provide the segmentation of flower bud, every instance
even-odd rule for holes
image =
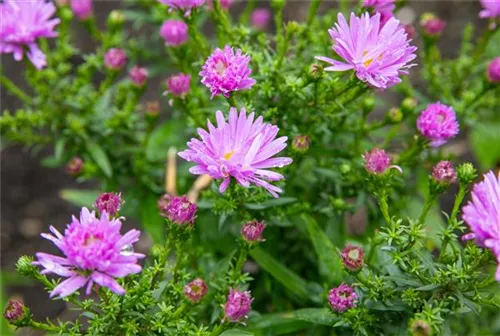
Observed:
[[[158,117],[160,112],[160,105],[159,101],[148,101],[150,102],[146,102],[145,108],[145,112],[148,117],[154,118],[154,119]]]
[[[93,14],[93,1],[91,0],[71,0],[71,8],[73,12],[74,15],[81,21],[89,19]]]
[[[343,262],[344,266],[348,271],[355,272],[359,271],[363,267],[364,257],[364,252],[362,248],[357,246],[352,245],[348,244],[343,250],[341,255]]]
[[[351,170],[352,168],[350,163],[343,163],[340,165],[340,169],[339,169],[342,174],[348,174]]]
[[[197,206],[189,201],[186,196],[178,197],[180,196],[173,196],[165,194],[160,199],[158,202],[158,206],[160,210],[160,214],[171,222],[180,226],[188,225],[189,226],[193,225],[196,217],[197,210]]]
[[[146,68],[140,67],[136,65],[130,70],[129,75],[130,78],[134,85],[138,87],[142,87],[145,85],[148,78],[148,71]]]
[[[324,69],[321,65],[314,63],[313,63],[310,68],[309,74],[313,79],[317,79],[321,78],[324,74]]]
[[[164,39],[166,46],[179,46],[187,42],[188,38],[188,26],[184,21],[171,19],[166,21],[162,25],[160,29],[160,36]]]
[[[413,113],[418,103],[418,102],[415,98],[409,97],[408,97],[404,99],[401,104],[401,110],[404,115],[414,114]]]
[[[404,28],[408,38],[409,39],[413,40],[417,35],[417,32],[415,28],[412,24],[407,24],[403,26],[405,27]]]
[[[281,10],[285,5],[285,0],[272,0],[271,3],[271,7],[276,10]]]
[[[33,263],[34,261],[32,257],[26,256],[21,256],[18,260],[16,264],[16,270],[20,275],[28,277],[32,277],[33,276],[39,272],[37,268]]]
[[[242,226],[241,233],[245,241],[249,243],[253,243],[265,241],[265,239],[263,239],[262,234],[266,226],[264,222],[259,222],[255,220],[254,220],[247,223]]]
[[[238,322],[244,318],[246,318],[248,313],[250,312],[251,306],[253,299],[251,296],[249,291],[241,291],[237,289],[233,290],[231,287],[230,290],[225,306],[224,305],[225,317],[226,319],[232,322]]]
[[[190,89],[190,84],[191,76],[187,74],[179,73],[168,78],[166,83],[167,89],[166,93],[179,97],[183,98],[189,93]]]
[[[300,152],[304,152],[308,150],[310,146],[310,138],[306,135],[298,135],[296,136],[295,136],[292,142],[292,148],[297,151]]]
[[[433,169],[432,173],[432,177],[435,181],[439,183],[450,184],[455,182],[457,177],[457,175],[452,163],[453,162],[443,160],[438,163]]]
[[[104,57],[104,61],[105,67],[111,70],[116,70],[114,71],[120,70],[124,67],[127,61],[127,57],[126,54],[124,50],[120,48],[111,48],[105,53]]]
[[[468,184],[473,181],[476,177],[476,170],[472,164],[470,163],[464,163],[457,167],[457,175],[460,182],[460,183],[464,184]]]
[[[289,34],[294,34],[300,31],[301,29],[301,28],[300,24],[296,21],[289,21],[286,26],[286,32]]]
[[[431,13],[424,13],[421,18],[420,23],[421,26],[424,32],[427,36],[435,37],[440,36],[446,25],[445,21],[437,17],[435,14]]]
[[[416,319],[412,321],[411,322],[409,327],[410,331],[411,336],[428,336],[432,335],[432,331],[430,325],[425,320],[421,319]]]
[[[123,25],[125,21],[125,16],[122,11],[116,10],[112,10],[108,17],[108,25],[112,27],[117,27]]]
[[[271,20],[272,16],[271,11],[267,8],[257,8],[252,12],[250,21],[252,26],[257,29],[263,30],[267,29]]]
[[[190,301],[194,303],[201,301],[206,294],[208,290],[208,288],[205,282],[200,278],[197,278],[186,285],[185,284],[184,290],[184,294],[186,298]]]
[[[66,167],[66,172],[71,175],[73,176],[77,176],[82,172],[84,163],[82,159],[79,157],[73,157],[68,163]]]
[[[94,208],[96,208],[99,212],[101,214],[105,212],[112,217],[116,215],[120,209],[122,204],[124,203],[121,198],[121,193],[116,193],[108,192],[106,193],[102,193],[96,200],[94,204]]]
[[[365,163],[365,167],[368,172],[374,174],[382,174],[389,168],[390,164],[390,158],[387,153],[382,149],[374,148],[367,152],[363,156]]]
[[[363,113],[364,115],[368,115],[374,109],[376,104],[376,100],[372,97],[371,96],[365,98],[362,103],[362,107]]]
[[[22,302],[18,300],[9,300],[7,304],[4,312],[4,316],[7,321],[12,325],[19,326],[17,327],[27,326],[30,318],[30,312],[28,308]]]
[[[499,84],[500,82],[500,57],[495,57],[488,65],[487,76],[488,80],[490,83]]]
[[[392,107],[388,112],[386,117],[389,122],[394,123],[399,123],[403,118],[403,114],[400,108]]]
[[[354,307],[355,307],[358,296],[352,287],[343,283],[339,287],[333,288],[329,291],[328,298],[329,303],[331,307],[334,311],[338,313],[342,313]]]

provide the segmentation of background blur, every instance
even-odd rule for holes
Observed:
[[[50,154],[51,149],[42,149],[35,151],[27,151],[19,146],[6,144],[2,141],[0,161],[1,176],[0,239],[0,272],[2,312],[5,302],[12,297],[21,298],[32,311],[36,319],[59,317],[64,320],[72,317],[73,312],[62,301],[51,301],[42,286],[18,277],[15,273],[15,263],[21,255],[33,255],[38,251],[58,253],[54,246],[39,236],[40,232],[46,232],[50,224],[62,230],[72,215],[80,210],[59,198],[59,190],[67,188],[88,188],[89,184],[85,185],[77,184],[72,177],[65,173],[64,168],[52,169],[43,167],[39,164],[40,159]],[[441,41],[441,51],[444,57],[453,56],[457,53],[463,27],[471,21],[476,25],[476,33],[484,28],[485,20],[479,20],[478,15],[480,8],[479,1],[431,1],[408,1],[407,7],[400,11],[400,18],[403,22],[418,25],[418,19],[423,12],[433,12],[448,22]],[[22,65],[15,62],[11,55],[1,56],[1,67],[7,76],[23,88]],[[284,15],[285,21],[292,20],[302,21],[306,15],[309,1],[305,0],[287,1]],[[109,11],[122,7],[122,0],[94,0],[94,12],[100,25],[103,27]],[[147,100],[159,99],[162,105],[162,112],[166,113],[168,109],[165,99],[160,95],[163,90],[161,83],[167,76],[154,78],[148,81],[148,93],[143,97]],[[88,52],[92,51],[94,47],[87,33],[76,20],[73,27],[74,31],[76,47]],[[467,144],[467,136],[462,134],[460,138],[454,140],[452,147],[459,155],[459,161],[471,160]],[[0,91],[0,111],[7,109],[11,110],[20,107],[20,102],[3,90]],[[235,0],[230,12],[234,15],[241,11],[245,4],[241,1]],[[144,237],[136,250],[147,251],[150,245],[149,237]],[[10,335],[2,316],[0,326],[0,335]],[[323,1],[322,10],[336,6],[336,1]],[[39,335],[22,329],[18,334],[23,335]],[[261,1],[258,7],[269,6],[268,1]],[[442,207],[447,208],[448,200],[444,198]],[[389,93],[386,99],[396,99]],[[211,27],[206,27],[209,32]],[[133,225],[129,220],[128,225]]]

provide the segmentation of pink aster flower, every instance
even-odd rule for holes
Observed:
[[[362,156],[365,162],[365,169],[370,173],[379,175],[385,173],[389,168],[393,168],[397,170],[401,173],[403,172],[399,166],[395,165],[390,165],[391,161],[390,157],[383,149],[373,148]]]
[[[496,273],[496,279],[500,282],[500,175],[495,176],[495,172],[491,171],[484,175],[484,180],[474,185],[471,195],[471,199],[467,205],[462,208],[463,218],[473,232],[463,237],[463,239],[474,239],[479,246],[489,248],[496,257],[499,264]]]
[[[126,64],[127,60],[127,56],[124,50],[120,48],[111,48],[105,53],[104,58],[104,63],[106,67],[107,68],[111,70],[116,70],[114,71],[121,70]]]
[[[250,21],[253,27],[263,30],[268,28],[270,22],[272,17],[272,15],[271,11],[267,8],[257,8],[252,12],[251,16]]]
[[[342,313],[354,307],[355,307],[358,296],[357,294],[351,286],[350,286],[343,283],[339,286],[331,289],[328,295],[328,300],[332,309],[338,313]]]
[[[89,18],[93,15],[93,1],[91,0],[71,0],[71,8],[75,16],[80,20],[85,20]]]
[[[190,301],[194,303],[201,301],[206,294],[208,290],[208,288],[205,282],[201,278],[197,278],[186,285],[185,284],[184,290],[184,294],[186,298]]]
[[[168,78],[166,82],[167,90],[164,94],[170,94],[179,97],[184,98],[190,90],[190,84],[191,76],[187,74],[179,73]]]
[[[500,17],[500,0],[480,0],[483,10],[480,11],[479,16],[481,18],[491,18]]]
[[[285,157],[272,158],[286,147],[287,136],[275,139],[279,129],[275,126],[263,122],[262,115],[255,120],[253,111],[247,118],[245,109],[241,109],[239,117],[236,108],[231,108],[228,122],[226,122],[221,111],[216,111],[217,129],[208,121],[208,132],[200,128],[197,130],[201,140],[193,139],[187,144],[189,148],[178,155],[187,161],[196,162],[196,166],[190,168],[190,173],[198,175],[207,174],[216,179],[223,179],[219,189],[222,193],[226,190],[232,177],[242,186],[249,187],[251,183],[264,188],[277,198],[283,190],[267,182],[282,180],[285,176],[267,169],[277,167],[282,167],[291,163],[292,159]]]
[[[370,84],[374,87],[384,89],[401,82],[400,76],[408,73],[408,69],[416,64],[409,64],[416,57],[415,53],[416,47],[410,46],[406,31],[400,24],[398,20],[392,17],[381,28],[381,14],[377,13],[373,17],[366,13],[357,18],[354,13],[351,13],[349,26],[344,17],[340,12],[335,27],[329,30],[330,35],[334,42],[333,49],[344,61],[340,61],[326,57],[319,56],[315,57],[332,65],[324,69],[328,71],[341,71],[354,70],[359,79]]]
[[[251,70],[248,66],[250,61],[250,57],[242,54],[241,50],[237,49],[236,54],[231,46],[227,46],[222,50],[217,48],[207,60],[203,66],[202,70],[199,74],[202,78],[201,83],[211,89],[211,98],[222,93],[225,97],[229,97],[231,92],[248,89],[256,83],[255,79],[250,78]]]
[[[500,57],[496,57],[488,64],[487,75],[488,81],[492,83],[500,83]]]
[[[107,287],[116,294],[124,294],[125,291],[114,278],[120,278],[140,272],[142,268],[137,263],[139,258],[143,258],[144,254],[134,253],[132,245],[139,240],[140,232],[136,230],[131,230],[124,235],[119,234],[122,225],[121,218],[110,219],[108,214],[104,211],[98,219],[95,214],[84,207],[81,211],[80,219],[73,216],[72,221],[67,227],[63,235],[51,225],[50,230],[53,234],[42,234],[43,237],[53,242],[63,253],[64,257],[43,253],[36,254],[38,260],[33,264],[43,266],[42,274],[52,273],[68,278],[55,287],[50,296],[66,297],[86,285],[86,295],[90,294],[94,283],[103,287]]]
[[[188,26],[184,21],[171,19],[165,21],[162,25],[160,29],[160,34],[164,41],[167,46],[179,46],[187,42],[188,38]]]
[[[15,324],[21,320],[26,314],[27,313],[27,309],[22,301],[18,300],[9,300],[5,308],[4,315],[5,319],[11,324]]]
[[[41,69],[47,65],[45,54],[41,51],[36,42],[40,38],[53,38],[57,36],[57,32],[54,31],[55,26],[61,21],[58,18],[50,19],[56,13],[56,6],[51,2],[47,2],[43,0],[21,1],[9,0],[0,1],[0,54],[4,54],[12,53],[16,61],[21,61],[25,52],[27,57],[37,69]]]
[[[425,34],[429,36],[439,36],[445,28],[446,26],[446,22],[435,15],[431,13],[426,13],[422,15],[422,20],[421,18],[420,24]]]
[[[147,81],[148,77],[148,71],[145,67],[140,67],[136,65],[129,72],[129,76],[131,80],[137,87],[141,87],[145,85]]]
[[[188,225],[193,225],[196,218],[197,208],[196,204],[190,202],[186,196],[178,197],[180,196],[173,196],[166,194],[158,201],[158,207],[162,216],[174,223],[181,226]]]
[[[94,204],[94,206],[101,214],[105,212],[114,217],[118,212],[123,204],[124,203],[121,198],[121,193],[106,192],[99,195]]]
[[[238,322],[244,318],[246,318],[248,313],[250,312],[251,306],[253,299],[250,294],[250,291],[241,291],[237,289],[233,290],[231,287],[230,290],[225,306],[224,305],[225,316],[229,321],[234,322]]]
[[[452,107],[437,102],[428,105],[424,111],[420,115],[417,120],[417,127],[424,137],[431,140],[431,146],[438,147],[444,144],[449,139],[455,136],[459,133],[459,125],[456,119],[455,113]]]
[[[242,226],[241,233],[243,237],[246,241],[250,243],[259,242],[265,241],[265,240],[262,236],[262,234],[266,226],[267,225],[263,222],[259,222],[255,220],[254,220],[247,223]]]
[[[445,183],[452,183],[456,182],[457,174],[453,166],[452,162],[444,160],[438,163],[433,169],[432,173],[432,177],[436,182]]]

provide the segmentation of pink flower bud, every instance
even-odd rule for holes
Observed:
[[[83,168],[84,163],[82,159],[79,157],[73,157],[67,165],[66,168],[66,172],[71,175],[76,176],[80,174]]]
[[[25,314],[25,309],[26,309],[24,305],[21,301],[17,300],[9,300],[7,304],[4,312],[4,316],[7,321],[11,324],[15,324],[17,322],[21,319],[22,319]]]
[[[453,166],[452,162],[443,160],[438,163],[433,169],[432,173],[432,177],[436,182],[445,183],[452,183],[456,181],[457,175],[457,174]]]
[[[120,209],[122,204],[124,203],[121,198],[121,193],[117,193],[107,192],[109,193],[104,193],[99,196],[96,200],[94,204],[94,208],[96,208],[101,214],[105,212],[112,216],[116,215]]]
[[[263,30],[267,29],[271,20],[272,15],[270,10],[267,8],[257,8],[252,12],[251,17],[251,25],[256,28],[259,29]]]
[[[189,93],[190,89],[190,84],[191,76],[183,73],[179,73],[168,78],[166,83],[167,89],[167,93],[171,94],[171,95],[183,98]]]
[[[363,266],[364,258],[364,252],[362,248],[357,246],[352,245],[348,244],[343,250],[341,255],[345,268],[350,271],[353,272],[359,271]]]
[[[241,291],[237,289],[233,290],[231,287],[230,290],[225,306],[224,305],[225,316],[229,321],[234,322],[238,322],[244,318],[246,318],[248,313],[250,312],[251,307],[252,299],[249,291]]]
[[[363,157],[365,162],[365,167],[368,172],[375,174],[382,174],[389,168],[390,164],[390,158],[387,153],[383,149],[373,148],[373,149],[365,153]]]
[[[73,12],[74,15],[80,20],[85,20],[89,18],[93,15],[93,1],[91,0],[71,0],[71,8]]]
[[[106,67],[107,68],[111,70],[121,70],[125,65],[127,61],[127,57],[126,54],[124,50],[119,48],[111,48],[105,53],[104,58],[104,63]]]
[[[158,206],[160,210],[161,215],[171,221],[171,222],[181,226],[188,225],[193,225],[196,217],[197,210],[197,206],[189,201],[186,196],[179,197],[179,196],[164,195],[158,202]]]
[[[148,70],[145,68],[137,66],[135,66],[130,70],[129,75],[131,80],[136,86],[141,87],[145,85],[148,78]]]
[[[264,222],[259,222],[255,220],[242,225],[241,233],[245,241],[252,243],[257,242],[261,242],[265,240],[264,238],[263,240],[262,234],[266,226]]]
[[[200,278],[196,278],[196,279],[187,284],[184,288],[184,294],[186,298],[190,301],[194,303],[201,301],[206,294],[208,289],[206,283]]]
[[[308,150],[310,146],[311,141],[309,137],[306,135],[299,135],[295,136],[292,142],[292,148],[297,151],[302,152],[304,152]]]
[[[328,300],[330,305],[333,310],[339,313],[342,313],[354,307],[355,307],[358,296],[352,287],[343,283],[339,286],[331,289],[328,295]]]
[[[167,46],[179,46],[187,42],[188,38],[188,28],[187,24],[180,20],[171,19],[164,22],[160,29],[160,34],[164,41]]]
[[[424,15],[423,13],[420,23],[422,28],[427,35],[432,36],[437,36],[441,35],[441,34],[444,29],[446,25],[446,21],[443,20],[431,13],[425,13]]]
[[[500,57],[496,57],[488,64],[488,68],[487,73],[488,81],[492,83],[496,83],[496,84],[500,83]]]

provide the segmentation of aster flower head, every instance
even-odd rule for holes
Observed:
[[[487,75],[488,80],[490,83],[494,83],[496,84],[500,83],[500,57],[496,57],[488,64]]]
[[[124,50],[120,48],[111,48],[105,53],[104,57],[104,61],[105,67],[111,70],[118,71],[116,70],[121,70],[126,64],[127,60],[127,56]]]
[[[480,2],[483,8],[484,9],[480,11],[479,16],[481,18],[493,18],[500,17],[500,0],[480,0]]]
[[[422,28],[426,35],[431,36],[439,36],[442,32],[446,26],[446,22],[435,15],[431,13],[424,13],[420,21],[420,24]]]
[[[4,312],[4,316],[7,321],[11,324],[15,324],[14,325],[18,323],[29,313],[27,308],[25,306],[22,301],[16,300],[9,300],[7,304]]]
[[[354,307],[355,307],[358,296],[352,287],[343,283],[338,287],[330,289],[328,296],[328,300],[332,309],[338,313],[342,313]]]
[[[261,222],[254,220],[249,222],[248,222],[243,225],[241,231],[241,233],[245,241],[252,243],[265,241],[265,240],[262,236],[262,234],[266,226],[265,222]]]
[[[267,29],[271,20],[272,16],[272,15],[271,11],[267,8],[257,8],[252,12],[250,20],[252,26],[256,28],[256,29],[260,29],[262,30]]]
[[[190,86],[191,76],[188,74],[179,73],[168,78],[166,82],[167,91],[163,94],[170,94],[174,96],[184,98],[190,90]]]
[[[124,202],[121,198],[121,193],[106,192],[99,195],[94,204],[94,206],[100,213],[107,212],[109,215],[114,216],[117,214]]]
[[[173,196],[166,194],[158,201],[158,205],[161,215],[169,220],[173,223],[182,226],[186,225],[191,226],[194,222],[196,218],[197,208],[196,204],[190,202],[186,196]]]
[[[276,198],[283,191],[267,181],[281,181],[285,176],[267,169],[277,167],[282,167],[291,163],[292,159],[285,157],[273,157],[286,147],[287,136],[275,139],[279,129],[275,126],[263,122],[262,115],[254,120],[255,114],[251,112],[247,117],[245,109],[241,109],[239,116],[236,108],[230,108],[228,123],[221,111],[216,111],[217,128],[208,120],[208,132],[199,127],[198,132],[201,140],[192,138],[187,144],[189,148],[177,155],[188,161],[195,162],[196,166],[189,169],[191,173],[197,175],[207,174],[215,179],[224,179],[219,188],[220,192],[224,192],[229,185],[232,177],[243,187],[248,187],[252,184],[263,187]]]
[[[353,272],[359,271],[363,267],[364,257],[364,250],[360,247],[349,244],[344,249],[341,254],[341,258],[346,269]]]
[[[73,12],[74,15],[80,20],[85,20],[89,18],[93,15],[93,0],[71,0],[71,8]]]
[[[199,74],[202,78],[201,83],[208,87],[211,92],[211,98],[217,95],[221,94],[228,98],[231,92],[248,89],[256,83],[255,79],[250,78],[251,70],[249,67],[250,58],[248,55],[244,55],[240,49],[236,49],[236,53],[230,46],[226,46],[223,50],[217,48],[206,61],[202,68],[202,70]]]
[[[462,217],[469,226],[472,233],[465,236],[463,239],[474,239],[479,246],[489,248],[496,257],[499,264],[496,273],[496,280],[500,282],[500,175],[496,176],[494,172],[491,171],[484,175],[484,180],[474,185],[471,195],[471,199],[466,206],[462,207]]]
[[[201,301],[206,294],[208,290],[208,288],[206,284],[203,279],[199,278],[197,278],[186,285],[185,284],[184,290],[184,294],[186,298],[190,301],[194,303]]]
[[[374,148],[364,154],[363,157],[365,163],[365,167],[367,171],[373,174],[381,174],[385,173],[390,166],[390,158],[388,154],[382,149]]]
[[[343,71],[354,70],[358,79],[380,89],[385,89],[401,82],[400,76],[408,73],[408,69],[413,66],[410,62],[416,58],[415,52],[417,48],[410,46],[406,31],[393,16],[382,26],[380,12],[371,17],[367,12],[358,17],[351,13],[349,25],[343,15],[339,12],[337,24],[329,32],[334,42],[333,49],[344,61],[340,61],[326,57],[319,56],[315,58],[332,64],[324,71]]]
[[[140,67],[136,65],[130,70],[129,75],[130,78],[133,84],[138,87],[142,87],[146,84],[148,77],[148,71],[145,67]]]
[[[420,115],[417,120],[417,128],[423,136],[431,141],[431,146],[438,147],[444,144],[451,138],[455,137],[459,132],[459,125],[456,119],[455,113],[452,107],[437,102],[428,105],[424,111]]]
[[[247,315],[250,311],[253,299],[250,294],[250,291],[241,291],[237,289],[230,288],[230,291],[226,303],[224,307],[225,315],[226,319],[232,322],[238,322],[247,317]]]
[[[453,166],[452,162],[444,160],[438,163],[433,169],[432,173],[432,177],[436,182],[449,184],[455,182],[457,178],[457,174]]]
[[[94,284],[108,288],[115,293],[120,295],[125,293],[124,288],[114,279],[141,272],[142,267],[136,263],[145,255],[134,252],[132,245],[139,240],[140,230],[131,230],[124,235],[119,234],[122,225],[121,218],[110,218],[107,212],[102,212],[99,219],[94,213],[83,207],[79,219],[74,216],[62,235],[58,230],[51,226],[50,230],[53,234],[42,234],[42,237],[51,241],[63,252],[64,257],[43,253],[36,253],[37,261],[33,264],[43,266],[42,274],[53,273],[68,278],[54,288],[50,296],[66,297],[86,285],[86,295],[90,294]]]
[[[21,61],[25,52],[28,58],[37,69],[41,69],[47,65],[46,56],[38,46],[36,41],[40,38],[55,38],[58,34],[54,30],[56,25],[61,21],[56,18],[51,18],[56,12],[56,7],[54,3],[41,0],[25,1],[5,0],[0,3],[0,54],[7,54],[12,53],[16,61]]]
[[[181,20],[170,19],[165,21],[162,25],[160,29],[160,35],[164,40],[166,45],[175,47],[184,44],[188,41],[188,27],[186,23]]]

